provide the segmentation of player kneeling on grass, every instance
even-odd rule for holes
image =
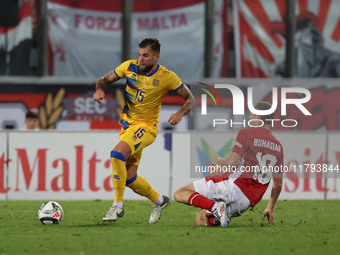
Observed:
[[[271,122],[265,119],[273,119],[274,113],[265,116],[252,114],[249,117],[252,128],[241,130],[238,134],[230,155],[226,158],[215,157],[212,161],[213,165],[225,166],[235,170],[219,176],[208,176],[181,188],[174,193],[174,199],[178,202],[206,209],[198,213],[196,219],[197,225],[221,226],[226,227],[229,222],[235,217],[241,216],[244,211],[251,207],[255,206],[262,198],[270,183],[271,177],[273,177],[273,183],[271,195],[269,202],[263,213],[263,217],[267,217],[270,223],[274,225],[274,207],[281,191],[282,183],[282,173],[277,169],[282,169],[283,163],[283,149],[281,144],[271,133],[270,128]],[[259,102],[253,107],[257,110],[266,110],[271,109],[271,104],[267,102]]]

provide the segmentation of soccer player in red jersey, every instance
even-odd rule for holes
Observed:
[[[228,167],[232,170],[227,175],[213,176],[208,176],[181,188],[174,193],[174,199],[178,202],[202,208],[204,210],[197,214],[196,221],[197,225],[202,225],[219,226],[226,227],[233,217],[241,216],[244,211],[251,207],[255,206],[262,198],[269,185],[271,179],[273,176],[273,183],[271,195],[269,202],[263,213],[263,217],[267,217],[270,223],[274,225],[274,215],[273,210],[281,191],[282,184],[283,150],[281,143],[273,136],[270,130],[271,121],[267,119],[273,119],[274,113],[264,116],[256,115],[252,113],[249,117],[251,128],[241,130],[238,134],[231,153],[227,158],[214,157],[211,164]],[[271,108],[271,104],[267,102],[259,102],[253,107],[257,110],[267,110]]]

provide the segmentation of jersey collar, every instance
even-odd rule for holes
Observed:
[[[148,77],[149,77],[155,74],[158,70],[160,65],[158,63],[157,67],[152,73],[148,74],[143,73],[143,75],[147,76]]]

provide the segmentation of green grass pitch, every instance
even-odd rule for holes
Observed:
[[[217,227],[199,227],[195,225],[195,217],[200,209],[173,202],[163,211],[161,219],[155,224],[147,224],[153,205],[148,201],[124,201],[125,215],[113,223],[103,223],[101,219],[111,205],[112,201],[58,201],[63,206],[65,213],[64,220],[58,225],[49,226],[41,224],[37,216],[38,207],[45,201],[0,201],[0,254],[96,254],[190,254],[259,254],[263,255],[272,254],[340,254],[340,201],[277,201],[275,212],[275,226],[270,225],[261,215],[268,201],[261,201],[253,210],[249,210],[242,216],[234,219],[227,228]]]

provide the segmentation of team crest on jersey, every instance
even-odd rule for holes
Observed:
[[[154,87],[158,87],[160,85],[160,81],[158,79],[154,79],[152,84]]]

